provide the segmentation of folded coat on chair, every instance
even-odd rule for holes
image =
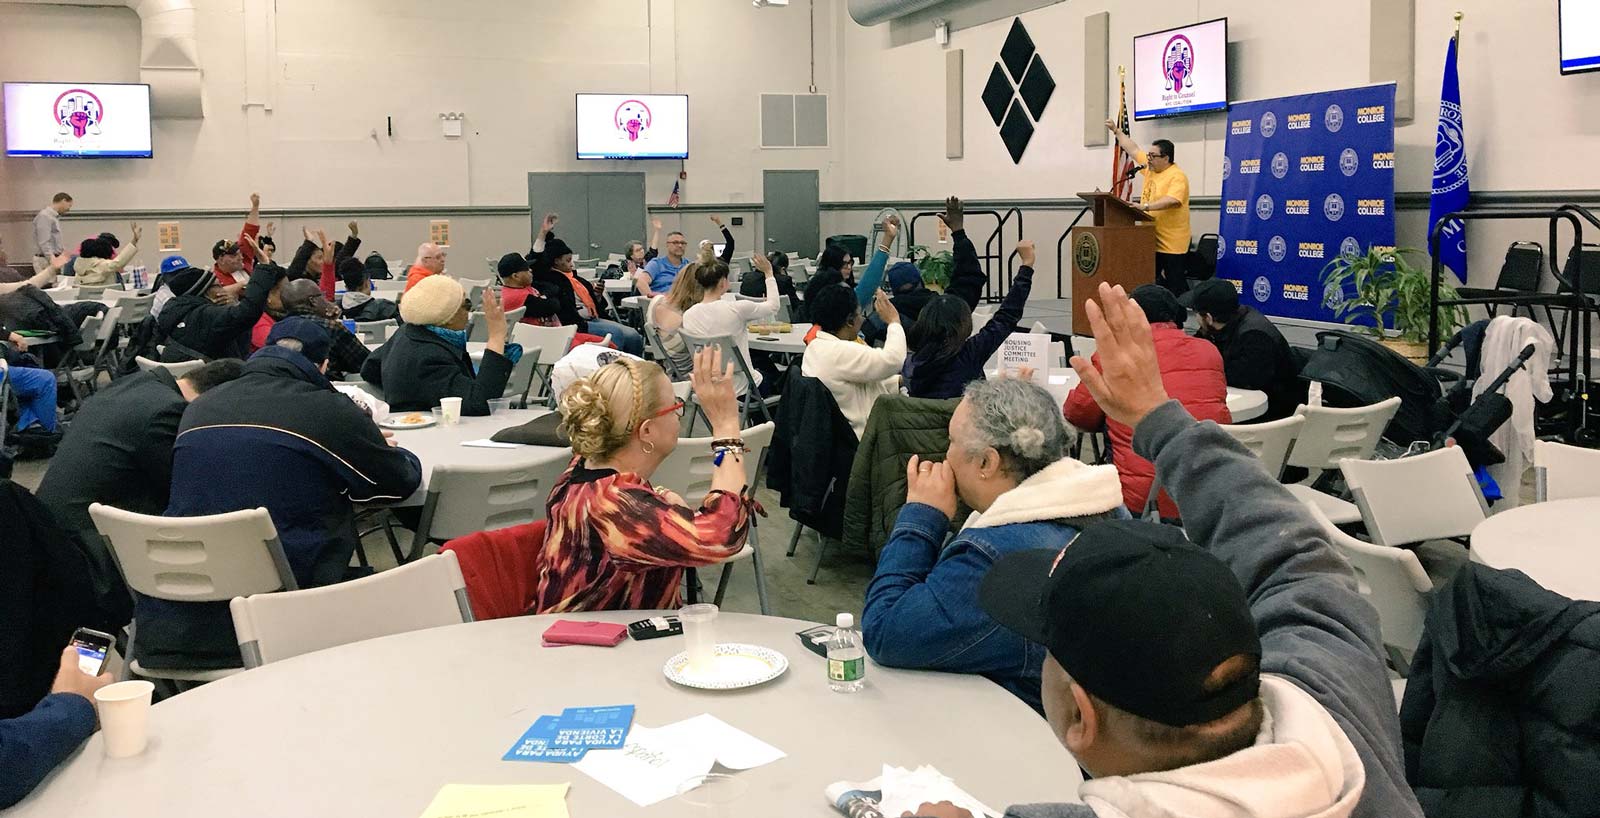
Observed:
[[[439,550],[455,552],[460,566],[475,620],[495,619],[522,615],[528,612],[533,603],[538,579],[538,558],[544,543],[547,521],[541,520],[532,523],[476,533],[448,541]]]
[[[832,393],[820,380],[801,374],[797,368],[790,367],[784,398],[779,404],[773,440],[767,463],[768,487],[779,493],[781,505],[789,510],[790,518],[831,538],[840,537],[846,491],[857,446],[853,430],[840,411]]]
[[[852,465],[844,510],[842,539],[846,544],[865,546],[875,557],[887,543],[900,510],[906,499],[906,465],[912,455],[942,461],[949,446],[949,422],[961,399],[926,399],[887,395],[876,399]],[[960,503],[952,527],[959,529],[970,510]]]

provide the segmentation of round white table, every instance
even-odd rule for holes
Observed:
[[[20,818],[184,816],[419,816],[442,784],[571,784],[568,807],[574,818],[708,815],[674,798],[642,809],[569,765],[502,761],[501,757],[539,716],[577,706],[636,705],[634,724],[656,728],[706,712],[788,754],[776,762],[734,774],[749,785],[730,815],[838,817],[822,794],[830,782],[875,778],[885,762],[909,768],[929,763],[995,810],[1017,802],[1074,801],[1081,778],[1076,764],[1037,713],[983,677],[869,667],[864,691],[837,695],[827,687],[823,659],[804,649],[794,635],[810,622],[724,613],[718,620],[718,640],[761,644],[784,653],[792,664],[782,678],[744,691],[712,692],[680,688],[663,678],[661,666],[684,646],[681,637],[624,643],[614,648],[541,648],[540,635],[556,617],[521,617],[412,632],[308,654],[248,671],[179,695],[152,708],[150,748],[132,759],[108,759],[98,733],[12,814]],[[641,612],[609,612],[577,618],[625,623],[645,617]]]
[[[551,411],[547,409],[508,409],[486,416],[464,417],[455,425],[437,424],[427,428],[391,430],[398,445],[414,453],[422,465],[422,481],[415,493],[393,506],[421,506],[426,498],[428,482],[434,468],[442,464],[468,466],[504,465],[521,459],[540,460],[558,453],[571,453],[566,447],[520,446],[513,448],[463,446],[463,442],[485,439],[504,429],[524,424]]]
[[[1520,570],[1547,589],[1574,599],[1600,601],[1600,557],[1596,551],[1597,534],[1600,530],[1600,497],[1552,501],[1521,506],[1495,514],[1477,526],[1471,534],[1471,558],[1492,568]]]
[[[781,333],[759,333],[751,332],[748,336],[749,349],[782,354],[797,355],[803,354],[806,346],[804,338],[812,327],[812,323],[791,323],[791,332]]]

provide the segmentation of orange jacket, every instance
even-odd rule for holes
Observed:
[[[404,290],[408,291],[419,282],[430,275],[434,275],[433,272],[419,265],[412,265],[408,271],[406,284]]]

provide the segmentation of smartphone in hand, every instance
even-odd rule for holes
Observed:
[[[114,638],[106,633],[87,628],[79,628],[74,633],[70,644],[77,652],[80,671],[90,676],[99,676],[103,671]]]

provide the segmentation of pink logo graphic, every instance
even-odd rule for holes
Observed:
[[[81,139],[88,133],[99,135],[104,115],[102,103],[96,95],[87,90],[74,88],[62,93],[55,102],[54,111],[59,133],[65,134],[70,130],[75,137]]]
[[[1191,41],[1184,35],[1180,34],[1172,37],[1165,46],[1164,56],[1163,75],[1166,80],[1164,90],[1176,90],[1186,87],[1192,87],[1192,76],[1194,64],[1194,55]]]
[[[616,110],[614,117],[615,126],[620,131],[624,132],[630,142],[637,141],[652,125],[652,115],[648,106],[641,101],[634,99],[629,99],[620,104]]]

